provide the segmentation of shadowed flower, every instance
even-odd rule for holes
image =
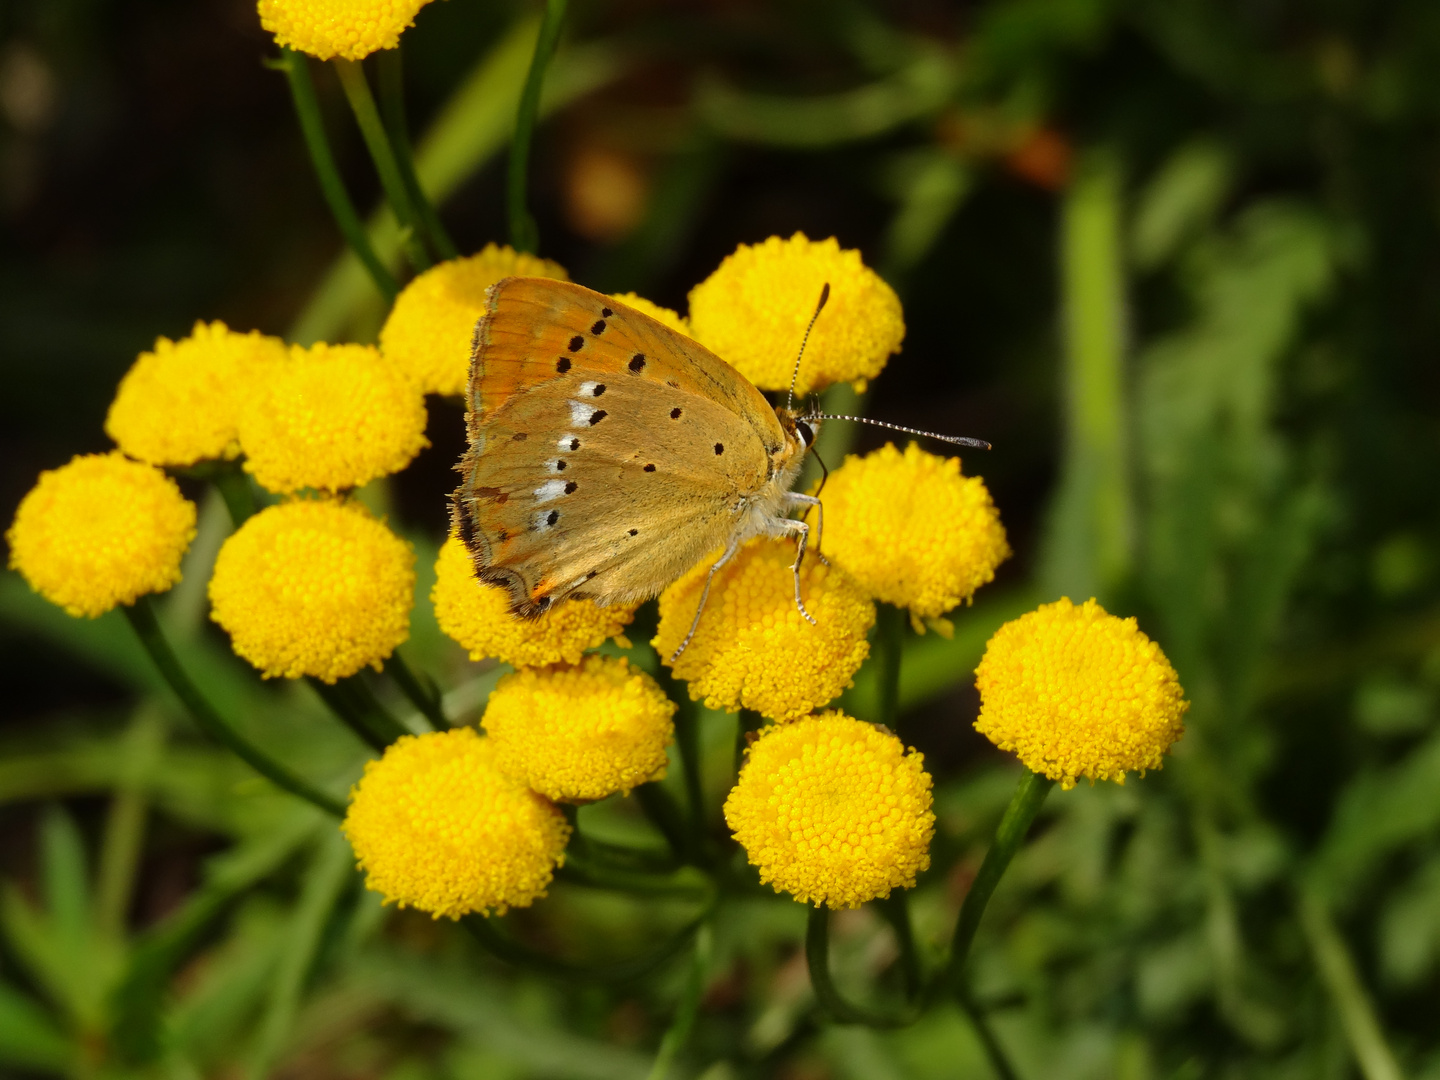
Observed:
[[[423,396],[371,346],[317,344],[307,348],[292,346],[288,360],[270,369],[270,376],[252,392],[240,418],[240,443],[247,457],[245,467],[268,490],[285,493],[311,488],[333,491],[354,487],[404,468],[428,442],[425,437],[426,413]]]
[[[672,718],[676,708],[654,680],[622,658],[589,656],[579,665],[522,670],[502,678],[490,697],[482,723],[494,747],[496,764],[503,772],[553,800],[594,801],[618,792],[626,794],[636,785],[664,777],[667,748],[673,737]]]
[[[869,651],[866,636],[875,619],[875,607],[857,583],[838,566],[824,566],[812,555],[805,559],[801,573],[802,599],[816,624],[809,624],[795,607],[792,565],[796,553],[793,539],[756,539],[747,544],[716,575],[695,636],[673,666],[675,676],[687,681],[691,699],[704,699],[708,707],[730,711],[748,707],[778,721],[803,716],[828,703],[849,686]],[[659,628],[652,642],[667,663],[691,626],[713,555],[699,564],[661,594]]]
[[[509,612],[509,592],[502,587],[483,584],[475,577],[473,564],[462,542],[452,535],[440,549],[431,598],[441,630],[467,650],[472,660],[495,658],[518,667],[578,662],[585,651],[620,635],[633,618],[637,604],[601,607],[590,600],[564,600],[534,619],[520,619]]]
[[[342,828],[367,876],[367,888],[381,894],[387,902],[454,919],[471,912],[504,914],[509,907],[525,907],[544,894],[556,866],[562,864],[571,829],[557,808],[496,768],[493,744],[467,727],[400,738],[378,759],[366,763],[364,775],[354,789]]]
[[[380,49],[395,48],[403,31],[412,25],[416,14],[430,0],[258,0],[258,10],[262,27],[273,34],[277,43],[325,60],[338,56],[350,60],[358,60]]]
[[[842,566],[875,598],[910,610],[914,619],[935,619],[971,597],[977,588],[993,580],[995,568],[1011,553],[990,494],[979,478],[961,476],[959,458],[944,458],[922,451],[913,443],[902,453],[890,444],[864,457],[849,456],[824,487],[825,554]]]
[[[379,341],[384,357],[414,380],[423,393],[462,394],[466,389],[473,335],[477,321],[486,311],[486,291],[504,277],[527,276],[569,280],[566,271],[559,264],[491,243],[476,255],[445,261],[416,276],[401,292],[380,332]]]
[[[689,294],[689,319],[693,336],[764,390],[787,390],[798,351],[824,285],[831,285],[828,306],[815,323],[796,381],[796,394],[801,396],[837,382],[851,382],[859,391],[882,370],[890,355],[899,351],[905,330],[900,300],[886,282],[862,263],[858,250],[842,250],[834,238],[815,242],[798,233],[786,241],[774,235],[759,245],[742,245]]]
[[[143,594],[167,590],[181,579],[180,562],[196,532],[196,508],[181,495],[178,486],[160,470],[114,453],[76,456],[65,466],[44,472],[20,504],[6,538],[10,549],[9,566],[21,573],[33,589],[74,616],[97,617],[119,604],[130,604]]]
[[[330,684],[369,665],[377,668],[408,635],[415,577],[412,548],[358,504],[325,499],[293,501],[267,508],[249,519],[221,546],[209,588],[213,619],[230,634],[234,651],[254,665],[266,678],[314,676]]]
[[[238,454],[238,422],[240,405],[255,383],[264,381],[268,367],[284,361],[287,347],[280,340],[255,331],[245,334],[233,332],[219,321],[209,324],[197,321],[190,337],[174,342],[161,336],[152,352],[143,352],[122,379],[105,421],[105,431],[128,455],[156,465],[189,465],[205,459],[232,458]]]
[[[1138,629],[1135,618],[1121,619],[1107,614],[1093,599],[1077,607],[1066,597],[1003,625],[991,638],[976,673],[982,708],[974,726],[1002,750],[1013,751],[1028,768],[1058,781],[1068,790],[1081,778],[1124,781],[1126,771],[1161,768],[1163,754],[1183,735],[1183,717],[1188,707],[1175,671],[1157,645]]]
[[[871,899],[888,896],[894,887],[913,888],[917,874],[929,867],[928,847],[934,831],[930,775],[923,770],[923,755],[906,751],[899,739],[883,729],[834,711],[763,730],[748,751],[746,763],[724,806],[725,819],[763,881],[803,902],[836,909],[857,907]]]
[[[635,293],[612,294],[612,298],[638,311],[687,336],[693,337],[688,320],[671,309],[663,307]]]

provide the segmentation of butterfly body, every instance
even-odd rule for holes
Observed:
[[[456,524],[481,580],[508,588],[514,614],[533,617],[563,598],[591,598],[602,604],[635,602],[655,595],[713,550],[730,551],[751,536],[803,533],[804,525],[787,517],[799,497],[790,491],[814,432],[785,409],[774,409],[748,380],[694,340],[611,298],[574,284],[539,278],[509,278],[494,286],[475,332],[467,397],[468,451],[458,467],[463,480],[454,497]]]

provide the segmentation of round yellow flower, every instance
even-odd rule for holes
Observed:
[[[126,454],[155,465],[189,465],[204,459],[234,458],[237,452],[239,406],[255,382],[264,380],[269,367],[284,360],[287,351],[282,341],[252,331],[247,334],[232,332],[221,321],[208,324],[197,322],[190,337],[175,343],[164,337],[158,338],[153,352],[143,352],[122,379],[105,421],[105,431]]]
[[[475,577],[473,564],[462,542],[452,535],[441,547],[436,564],[436,582],[430,595],[441,630],[467,650],[474,661],[491,657],[518,667],[578,662],[585,651],[621,634],[633,617],[637,604],[602,607],[589,600],[565,600],[535,619],[522,619],[509,614],[509,593],[501,587],[484,584]]]
[[[358,504],[328,500],[296,500],[267,508],[246,521],[221,547],[209,587],[213,619],[230,634],[234,651],[254,665],[266,678],[314,676],[330,684],[369,665],[377,668],[408,635],[415,577],[413,549]]]
[[[635,293],[612,294],[612,298],[654,319],[686,336],[693,337],[688,320],[671,309],[663,307]]]
[[[367,887],[395,904],[453,918],[472,912],[504,914],[510,907],[525,907],[544,894],[556,866],[561,865],[571,829],[557,808],[496,768],[493,740],[480,738],[470,727],[399,738],[380,759],[367,762],[364,775],[352,792],[350,806],[342,827],[367,878]]]
[[[830,297],[811,333],[796,384],[797,396],[848,380],[860,391],[882,370],[890,355],[899,351],[905,330],[900,302],[892,288],[862,262],[857,250],[842,250],[835,238],[814,242],[798,232],[788,240],[773,236],[757,246],[742,245],[689,294],[689,318],[693,336],[764,390],[787,390],[799,348],[824,286],[830,284]]]
[[[42,472],[35,487],[22,499],[6,538],[10,549],[9,566],[22,574],[33,589],[74,616],[97,617],[119,604],[132,604],[140,595],[167,590],[181,579],[180,562],[196,532],[196,508],[181,495],[178,486],[160,470],[115,453],[75,456],[66,466]]]
[[[266,489],[284,493],[309,488],[333,491],[357,486],[404,468],[428,442],[424,434],[427,418],[423,396],[371,346],[317,344],[310,347],[292,346],[288,360],[270,369],[270,376],[257,386],[241,411],[239,435],[247,460],[245,466]]]
[[[380,348],[388,360],[411,377],[424,393],[461,394],[466,388],[473,335],[477,321],[485,313],[487,289],[509,276],[527,276],[569,280],[566,271],[559,264],[491,243],[476,255],[442,262],[414,278],[399,295],[379,335]]]
[[[871,899],[888,896],[892,889],[914,887],[917,874],[929,867],[928,847],[934,831],[930,775],[923,770],[923,754],[906,752],[900,740],[886,730],[833,711],[763,730],[748,751],[746,762],[724,806],[725,819],[763,881],[805,903],[824,904],[833,909],[857,907]]]
[[[338,56],[357,61],[380,49],[396,48],[402,31],[413,25],[415,16],[428,0],[258,0],[258,10],[262,27],[273,34],[277,43],[325,60]]]
[[[582,802],[598,800],[664,776],[676,708],[653,679],[621,658],[591,655],[579,665],[527,669],[505,676],[491,694],[482,723],[495,749],[496,764],[503,772],[551,799]]]
[[[1183,717],[1188,707],[1176,673],[1157,644],[1138,629],[1135,618],[1121,619],[1107,614],[1093,599],[1077,607],[1064,598],[1003,625],[991,638],[976,674],[982,709],[974,726],[1001,749],[1014,752],[1029,769],[1059,781],[1064,789],[1073,788],[1078,777],[1124,782],[1125,771],[1161,768],[1163,754],[1183,733]]]
[[[959,458],[942,458],[921,450],[913,443],[902,453],[890,444],[864,457],[848,456],[842,467],[832,473],[823,491],[825,533],[822,544],[826,555],[841,565],[875,598],[910,610],[917,619],[933,619],[969,600],[977,588],[993,580],[996,566],[1012,553],[996,510],[982,479],[961,476]]]
[[[748,707],[780,722],[803,716],[828,703],[852,683],[853,676],[869,653],[866,636],[875,619],[875,608],[860,586],[839,567],[823,565],[811,552],[801,568],[802,600],[816,624],[808,623],[795,607],[792,566],[796,551],[793,539],[757,539],[744,546],[716,575],[695,636],[673,666],[675,676],[687,681],[691,699],[704,699],[708,707],[730,711]],[[661,594],[659,629],[652,643],[667,662],[691,626],[713,556],[699,564]]]

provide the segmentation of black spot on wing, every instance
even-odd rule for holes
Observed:
[[[682,415],[683,410],[678,407],[671,409],[670,416],[673,419],[679,419]]]
[[[523,442],[528,438],[528,434],[524,432],[518,432],[512,435],[512,440],[516,442]]]
[[[579,438],[571,438],[569,441],[568,447],[571,452],[577,451],[580,447],[581,444]]]
[[[589,424],[592,426],[596,425],[608,415],[607,411],[603,410],[595,410],[591,415],[589,419]]]
[[[646,360],[643,354],[636,354],[629,362],[629,370],[634,373],[640,373],[646,367]]]
[[[724,451],[724,447],[722,443],[718,442],[714,444],[714,451],[717,456],[722,455]]]
[[[574,481],[566,482],[564,489],[564,494],[572,494],[578,487],[578,483]]]
[[[568,347],[571,352],[577,352],[583,347],[584,341],[582,335],[574,335],[569,342]]]
[[[628,531],[628,535],[632,537],[638,535],[638,530],[633,528]]]
[[[559,357],[556,363],[556,369],[558,373],[563,374],[569,371],[572,365],[570,360],[565,357]]]
[[[547,515],[546,519],[547,525],[554,526],[557,522],[560,516],[558,510],[553,510]]]
[[[597,384],[592,391],[592,396],[598,397],[604,394],[607,388],[605,384]]]
[[[591,334],[598,336],[606,330],[606,322],[602,319],[595,322],[590,329]]]
[[[613,311],[607,307],[603,307],[601,311],[601,315],[606,318],[613,316]]]
[[[643,471],[648,472],[653,472],[656,470],[656,466],[652,463],[644,465]]]

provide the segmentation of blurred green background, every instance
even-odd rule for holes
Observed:
[[[1440,472],[1440,7],[1426,0],[1007,0],[947,2],[573,0],[530,170],[542,250],[585,284],[674,306],[738,244],[799,231],[859,248],[903,296],[906,345],[861,405],[872,417],[991,440],[964,465],[989,483],[1017,554],[945,639],[908,640],[899,733],[924,752],[938,784],[934,867],[913,895],[921,938],[942,942],[1018,772],[974,732],[973,664],[996,625],[1043,600],[1094,595],[1162,642],[1193,702],[1187,735],[1160,774],[1054,795],[980,929],[973,989],[1023,1078],[1440,1077],[1440,615],[1435,478]],[[383,911],[358,885],[334,828],[198,738],[115,616],[73,622],[8,574],[0,582],[0,1074],[146,1077],[643,1078],[684,973],[607,986],[552,981],[493,962],[452,926]],[[117,382],[138,352],[204,318],[301,339],[371,340],[384,311],[347,259],[308,165],[282,77],[261,63],[276,51],[245,0],[9,0],[0,10],[0,497],[7,518],[40,470],[108,445],[100,426]],[[727,907],[697,1028],[674,1076],[890,1080],[995,1076],[963,1014],[947,1005],[899,1033],[835,1027],[816,1014],[799,950],[804,911],[785,899]],[[447,0],[426,6],[402,41],[421,172],[463,252],[504,239],[504,149],[538,11],[506,0]],[[208,621],[202,586],[229,519],[212,498],[182,583],[162,605],[170,632],[216,699],[256,737],[333,786],[352,780],[365,754],[302,687],[261,686]],[[444,678],[453,715],[473,719],[493,678],[440,638],[423,599],[462,437],[458,403],[431,401],[430,451],[375,498],[418,546],[422,575],[411,653]],[[630,953],[694,906],[624,900],[561,881],[546,901],[510,920],[551,951],[595,958]],[[857,996],[893,981],[894,946],[881,920],[866,909],[837,921],[837,969]],[[313,66],[343,172],[362,206],[379,191],[331,69]],[[716,806],[730,780],[734,719],[706,716],[707,776]],[[625,805],[583,811],[597,835],[641,835]],[[829,427],[829,450],[878,446],[881,433]],[[876,706],[864,674],[846,704],[862,718]]]

